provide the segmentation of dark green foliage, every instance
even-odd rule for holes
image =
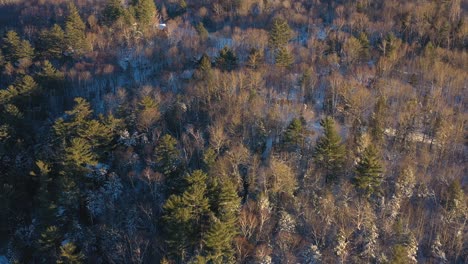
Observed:
[[[80,252],[77,249],[74,243],[69,242],[60,247],[60,256],[58,262],[57,260],[57,264],[79,264],[84,263],[84,255]]]
[[[28,75],[26,75],[16,82],[14,86],[16,90],[17,95],[26,96],[30,95],[35,92],[38,88],[38,85],[32,77]]]
[[[376,144],[380,144],[383,143],[384,138],[386,113],[387,109],[386,101],[385,97],[381,96],[380,96],[377,101],[374,107],[374,113],[373,111],[369,124],[370,122],[370,132],[373,140]]]
[[[179,165],[180,161],[180,154],[177,148],[177,140],[170,135],[166,133],[159,141],[155,149],[156,161],[158,165],[159,170],[166,175],[170,175],[176,171]]]
[[[305,136],[306,129],[305,128],[305,121],[302,117],[300,118],[293,118],[293,119],[290,123],[286,129],[284,133],[284,143],[286,148],[291,149],[297,149],[303,147]]]
[[[88,141],[82,138],[74,138],[70,141],[70,145],[65,149],[66,154],[65,161],[72,165],[78,166],[87,165],[97,165],[97,159],[96,154],[92,152],[91,146]]]
[[[299,84],[301,88],[304,95],[306,101],[310,101],[313,99],[314,95],[313,79],[314,77],[312,76],[313,74],[312,70],[309,68],[307,68],[302,75],[299,81]]]
[[[316,165],[324,171],[327,183],[334,180],[342,173],[343,169],[344,162],[345,156],[345,150],[344,146],[341,142],[341,138],[334,126],[334,121],[331,117],[327,117],[321,121],[321,125],[324,130],[324,135],[318,138],[316,144],[314,156]]]
[[[38,80],[41,85],[42,88],[46,90],[54,89],[58,90],[59,89],[63,89],[63,87],[65,83],[65,78],[64,73],[61,72],[56,69],[50,62],[46,60],[42,64],[42,68],[38,75]]]
[[[66,111],[67,117],[66,121],[62,118],[57,119],[53,127],[55,134],[62,141],[66,154],[64,157],[67,163],[76,166],[87,164],[96,164],[99,157],[114,147],[110,144],[115,135],[115,127],[109,126],[108,121],[104,119],[96,120],[91,119],[92,115],[92,111],[89,103],[82,98],[75,98],[75,106],[72,110]]]
[[[85,25],[81,18],[77,8],[73,3],[69,3],[68,8],[69,14],[66,21],[65,28],[65,41],[67,52],[77,56],[81,56],[90,49],[90,47],[86,39],[85,30]]]
[[[358,37],[358,39],[361,45],[361,54],[360,54],[362,59],[365,60],[369,58],[370,53],[369,48],[370,50],[370,42],[369,42],[367,34],[365,32],[361,32]]]
[[[216,151],[211,147],[210,147],[204,152],[203,157],[203,162],[205,166],[207,171],[215,164],[217,155]]]
[[[3,39],[3,45],[2,47],[5,59],[13,63],[17,63],[20,60],[24,59],[28,60],[32,60],[34,53],[34,49],[27,40],[21,40],[17,33],[14,31],[8,31]]]
[[[200,59],[198,63],[198,69],[205,75],[209,72],[211,71],[212,67],[211,59],[209,57],[205,52]]]
[[[173,195],[169,197],[164,206],[164,218],[167,239],[166,242],[170,249],[170,253],[182,261],[186,258],[187,254],[192,252],[199,245],[203,229],[204,223],[209,213],[209,202],[206,196],[207,187],[206,182],[208,176],[201,171],[195,171],[186,178],[188,188],[180,195]]]
[[[241,201],[234,184],[228,179],[213,186],[212,191],[215,191],[211,196],[214,211],[216,215],[210,228],[204,237],[204,241],[207,247],[208,257],[215,263],[226,263],[232,261],[234,256],[233,241],[234,238],[237,233],[237,219]]]
[[[453,180],[448,189],[448,197],[446,205],[447,205],[447,209],[450,211],[455,211],[460,208],[464,206],[463,204],[465,200],[464,197],[464,193],[459,182],[457,180]]]
[[[275,62],[277,66],[285,68],[288,68],[293,64],[294,60],[293,56],[289,50],[285,47],[279,47],[275,52]]]
[[[237,66],[237,58],[233,50],[226,46],[224,48],[220,50],[218,57],[216,59],[216,64],[219,68],[223,70],[228,71],[234,70]]]
[[[202,40],[206,40],[207,39],[209,34],[207,30],[204,26],[202,22],[201,22],[197,24],[196,27],[197,32]]]
[[[65,33],[59,25],[55,24],[52,28],[48,30],[46,29],[41,31],[39,38],[39,46],[41,55],[45,57],[57,59],[62,57],[66,46],[65,43]]]
[[[260,67],[263,63],[263,52],[257,49],[253,48],[252,48],[249,53],[248,59],[247,62],[247,66],[253,69],[256,69]]]
[[[60,242],[60,233],[57,227],[58,226],[49,226],[42,232],[38,241],[40,250],[42,252],[46,255],[51,255],[53,256],[57,253],[55,252],[56,248]]]
[[[125,11],[120,0],[108,0],[104,9],[102,13],[102,19],[103,23],[109,26],[111,25],[120,18],[124,15]]]
[[[234,252],[232,244],[232,230],[233,226],[228,223],[217,220],[216,220],[210,229],[209,229],[204,238],[204,241],[206,245],[208,254],[208,258],[214,263],[225,263],[232,262],[233,258]]]
[[[366,148],[361,157],[356,167],[356,175],[353,180],[353,182],[357,189],[366,196],[369,197],[374,194],[380,194],[380,186],[383,180],[383,170],[379,156],[377,150],[373,146],[369,146],[371,147]]]
[[[157,16],[158,12],[156,8],[155,4],[153,0],[134,0],[133,2],[135,13],[135,17],[139,23],[143,26],[147,26],[151,24]]]
[[[272,26],[270,30],[268,43],[270,48],[274,50],[285,47],[292,37],[293,36],[292,31],[289,26],[286,20],[279,18],[273,20]]]
[[[36,82],[32,77],[28,75],[24,75],[16,80],[13,85],[8,88],[7,90],[3,90],[0,94],[0,102],[5,103],[12,103],[6,105],[5,108],[6,112],[9,112],[13,116],[20,117],[15,113],[25,113],[30,111],[33,102],[36,102],[36,97],[39,93],[39,86]]]

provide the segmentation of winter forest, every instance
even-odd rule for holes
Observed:
[[[126,264],[141,263],[159,264],[198,263],[281,264],[374,263],[391,264],[434,263],[468,263],[468,1],[459,0],[0,0],[0,263]]]

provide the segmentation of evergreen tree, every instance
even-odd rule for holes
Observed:
[[[384,138],[385,124],[385,118],[386,118],[385,114],[387,110],[386,101],[385,97],[381,96],[378,99],[371,117],[369,124],[370,126],[370,130],[373,141],[378,145],[379,145],[383,142]]]
[[[32,60],[34,53],[34,49],[27,40],[21,40],[17,33],[14,31],[8,31],[3,39],[3,50],[5,58],[9,61],[13,63],[17,63],[18,61],[23,59]]]
[[[154,21],[158,14],[155,4],[153,0],[134,0],[133,2],[135,13],[135,17],[140,24],[144,26],[147,26]]]
[[[268,43],[270,48],[274,50],[281,48],[284,48],[291,39],[293,35],[291,30],[286,20],[279,18],[275,18],[273,22],[269,35],[269,39]]]
[[[96,154],[92,151],[91,146],[87,140],[77,137],[79,138],[74,138],[70,141],[70,145],[65,149],[65,161],[71,165],[77,166],[88,165],[97,165],[97,158]]]
[[[49,186],[52,181],[50,174],[51,170],[50,165],[41,160],[36,161],[36,166],[38,170],[38,173],[34,172],[35,171],[31,172],[31,175],[38,176],[38,185],[39,185],[37,197],[37,202],[39,205],[39,217],[42,223],[47,225],[47,224],[52,222],[55,218],[56,206],[53,201],[51,201],[52,196],[49,190]]]
[[[12,62],[16,61],[15,54],[16,54],[16,50],[19,49],[21,42],[20,38],[16,32],[14,31],[8,31],[3,39],[3,44],[2,48],[4,53],[5,58],[9,61]]]
[[[368,197],[376,193],[380,193],[380,189],[379,189],[383,179],[382,172],[383,174],[383,170],[377,151],[372,145],[364,151],[362,156],[356,167],[356,175],[353,180],[356,187],[361,191]]]
[[[109,26],[111,25],[120,18],[124,15],[125,11],[121,3],[121,0],[107,0],[106,6],[105,7],[102,13],[102,17],[103,23]]]
[[[59,259],[56,264],[80,264],[84,262],[84,256],[82,253],[78,251],[74,243],[69,242],[63,245],[62,245],[60,249],[61,251]]]
[[[54,126],[56,134],[63,137],[69,135],[78,135],[78,131],[85,130],[88,124],[89,119],[90,119],[93,112],[89,103],[84,99],[79,97],[74,99],[75,105],[73,109],[65,112],[70,118],[70,122],[65,122],[60,117]]]
[[[334,126],[334,121],[331,117],[327,117],[320,122],[324,130],[324,135],[318,138],[317,141],[314,154],[316,165],[317,163],[318,167],[324,170],[327,182],[329,182],[337,178],[337,177],[342,171],[344,162],[345,154],[345,150],[344,146],[341,142],[341,138]]]
[[[66,21],[65,28],[65,42],[67,46],[69,52],[79,56],[84,54],[89,48],[86,38],[85,31],[85,25],[80,16],[78,10],[74,4],[71,1],[68,6],[69,14]]]
[[[292,149],[296,149],[302,147],[304,143],[305,135],[305,131],[304,124],[305,126],[305,121],[302,117],[300,118],[293,118],[293,119],[288,126],[284,134],[284,143],[286,147]]]
[[[56,254],[55,250],[58,245],[60,238],[60,234],[58,229],[57,226],[49,226],[42,232],[38,241],[40,251],[46,256],[55,256]]]
[[[63,88],[65,80],[65,78],[64,73],[63,73],[59,71],[47,60],[42,63],[41,73],[40,71],[38,75],[38,80],[42,87],[47,90],[52,89],[59,89]]]
[[[187,176],[186,180],[188,187],[181,195],[174,195],[170,196],[163,207],[165,212],[163,218],[165,223],[166,233],[166,242],[170,248],[171,254],[177,257],[183,262],[188,253],[192,252],[200,245],[204,222],[209,213],[209,202],[206,196],[207,188],[206,182],[207,178],[206,174],[198,170]]]
[[[249,68],[256,69],[262,64],[263,58],[263,52],[255,48],[252,48],[249,53],[249,55],[247,61],[247,65]]]
[[[205,244],[206,244],[209,258],[215,263],[223,263],[232,262],[234,255],[233,244],[233,240],[237,232],[237,222],[241,199],[238,195],[235,184],[227,178],[225,181],[214,184],[211,189],[213,193],[210,195],[213,200],[212,202],[215,215],[213,223],[204,238]]]
[[[447,209],[452,212],[456,212],[460,210],[459,209],[464,207],[464,201],[466,201],[463,190],[458,180],[453,180],[448,189],[448,196],[446,202]]]
[[[196,27],[197,32],[202,40],[206,40],[208,38],[209,34],[209,33],[205,27],[204,26],[202,22],[201,22],[197,24]]]
[[[369,57],[370,42],[369,42],[367,34],[365,32],[361,32],[358,37],[358,39],[361,45],[361,56],[363,60],[367,60]]]
[[[211,79],[212,73],[212,65],[210,57],[205,53],[201,56],[201,57],[199,61],[198,60],[198,65],[197,69],[195,73],[195,78],[208,81]]]
[[[291,53],[286,47],[279,47],[275,52],[275,62],[279,67],[288,68],[291,66],[294,61],[293,55]]]
[[[232,238],[233,240],[232,231],[232,227],[229,223],[218,220],[215,220],[213,224],[204,237],[204,241],[206,245],[208,254],[208,259],[210,259],[212,263],[228,263],[233,262],[233,258],[234,252],[232,245]]]
[[[314,95],[313,90],[314,90],[313,83],[313,76],[312,78],[313,73],[311,69],[309,68],[307,68],[302,75],[299,81],[299,84],[300,86],[306,101],[312,101]]]
[[[181,178],[182,176],[180,172],[180,153],[177,147],[177,140],[168,134],[166,134],[161,138],[157,144],[155,151],[156,164],[158,171],[164,174],[166,178],[166,182],[165,187],[167,194],[181,193],[184,183],[184,182]]]
[[[233,50],[226,46],[221,50],[220,51],[218,56],[216,59],[216,63],[221,69],[226,71],[230,71],[236,68],[237,66],[237,58]]]
[[[39,47],[41,48],[41,52],[42,56],[57,59],[61,58],[63,55],[65,44],[65,33],[59,25],[55,24],[50,30],[45,30],[41,31],[39,38]]]
[[[38,85],[32,77],[28,75],[25,75],[19,80],[14,85],[16,89],[17,95],[26,96],[30,95],[36,91],[38,91],[37,90],[39,86]]]
[[[171,173],[175,172],[180,161],[179,158],[180,154],[177,148],[177,140],[170,135],[166,133],[159,141],[155,149],[156,161],[158,163],[160,171],[166,175],[170,175]]]

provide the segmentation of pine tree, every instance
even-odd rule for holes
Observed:
[[[64,73],[63,73],[59,71],[47,60],[42,63],[41,73],[40,71],[38,75],[38,80],[42,87],[47,90],[51,89],[54,90],[63,88],[65,80],[65,78]]]
[[[205,27],[204,26],[202,22],[199,22],[196,26],[197,33],[198,33],[201,39],[202,40],[206,40],[208,38],[209,34],[209,33]]]
[[[27,96],[33,93],[37,90],[39,86],[38,85],[32,77],[28,75],[24,75],[20,80],[15,83],[15,87],[18,95],[25,96]]]
[[[358,39],[361,45],[361,56],[363,60],[367,60],[369,57],[370,42],[369,42],[367,34],[365,32],[361,32],[358,37]]]
[[[456,212],[461,210],[459,209],[464,207],[464,201],[466,200],[464,197],[464,193],[462,188],[461,185],[458,180],[453,180],[450,185],[448,189],[448,196],[446,202],[447,209],[452,212]]]
[[[20,38],[16,32],[14,31],[8,31],[3,39],[3,45],[2,47],[6,60],[12,62],[16,61],[15,55],[16,51],[20,46],[21,42]]]
[[[46,255],[46,256],[50,254],[50,255],[54,256],[56,254],[55,250],[59,242],[60,236],[59,230],[58,230],[57,226],[50,226],[46,228],[44,232],[42,232],[38,241],[40,251]]]
[[[372,146],[367,147],[362,156],[356,167],[356,175],[353,181],[358,190],[364,193],[368,197],[372,196],[371,195],[380,193],[380,189],[379,189],[383,179],[382,172],[383,174],[383,169],[379,158],[378,157],[378,151]]]
[[[68,6],[69,14],[66,21],[65,28],[65,42],[67,46],[69,51],[74,54],[79,56],[84,54],[85,52],[89,50],[89,46],[86,39],[85,31],[86,27],[79,14],[78,10],[74,4],[71,1]]]
[[[105,24],[109,26],[111,25],[120,18],[124,15],[125,11],[121,3],[121,0],[107,0],[106,6],[105,7],[102,13],[102,19],[104,23]]]
[[[59,259],[56,264],[79,264],[84,263],[84,255],[80,252],[77,249],[74,243],[69,242],[63,245],[62,245],[60,249],[61,251]]]
[[[181,195],[171,195],[168,199],[163,207],[164,211],[163,219],[165,223],[166,233],[166,242],[170,249],[171,254],[177,257],[183,262],[188,253],[190,253],[200,244],[201,236],[203,229],[204,219],[209,215],[209,202],[206,196],[207,188],[206,181],[208,176],[201,171],[195,171],[187,176],[186,180],[188,187]]]
[[[208,258],[214,263],[228,263],[233,261],[234,251],[232,247],[232,240],[233,238],[231,234],[232,226],[225,222],[219,220],[215,220],[213,224],[204,237],[204,241],[206,245],[208,254]]]
[[[177,148],[177,140],[170,135],[166,133],[159,141],[155,149],[156,161],[161,172],[166,175],[170,175],[171,173],[175,172],[180,161],[179,158],[180,154]]]
[[[135,17],[140,24],[144,26],[147,26],[154,21],[154,20],[157,16],[158,12],[154,2],[153,0],[134,0],[134,3]]]
[[[305,121],[301,116],[300,120],[299,118],[293,118],[293,119],[288,126],[284,134],[284,143],[286,147],[292,149],[296,149],[302,147],[304,143],[305,135],[305,131],[304,124],[305,126]]]
[[[198,62],[198,67],[195,73],[195,77],[198,79],[209,81],[211,79],[212,75],[212,65],[211,60],[207,54],[205,53],[204,53]]]
[[[208,249],[209,258],[215,263],[225,263],[232,261],[234,252],[233,247],[233,240],[237,232],[237,222],[240,205],[241,200],[237,193],[236,187],[232,181],[226,179],[226,180],[217,184],[211,188],[213,193],[210,196],[214,199],[212,208],[215,209],[215,217],[212,225],[206,234],[204,238],[205,243]]]
[[[268,43],[270,48],[274,50],[281,48],[284,48],[291,39],[293,35],[292,36],[292,31],[289,26],[286,20],[279,18],[275,19],[274,20],[269,35],[269,39]]]
[[[234,70],[237,66],[237,58],[233,50],[226,46],[224,48],[220,50],[218,57],[216,59],[216,63],[218,67],[225,71],[229,71]]]
[[[327,117],[321,121],[321,125],[324,130],[324,135],[318,138],[316,144],[314,156],[315,158],[315,162],[319,168],[323,169],[326,177],[326,181],[329,182],[336,179],[338,175],[342,172],[344,162],[345,154],[345,149],[341,141],[341,137],[337,132],[334,126],[334,122],[331,117]]]
[[[39,40],[41,51],[42,56],[57,59],[61,58],[63,55],[65,44],[65,33],[59,25],[55,24],[50,30],[44,30],[40,32]]]
[[[17,33],[14,31],[8,31],[3,39],[3,50],[5,58],[9,61],[13,63],[17,63],[18,61],[23,59],[32,60],[34,53],[34,49],[27,40],[21,40]]]
[[[299,84],[301,88],[303,94],[305,98],[306,102],[308,102],[312,101],[314,96],[313,77],[313,73],[311,69],[312,68],[307,68],[302,75],[299,81]]]
[[[379,145],[383,142],[384,138],[385,124],[385,114],[387,110],[386,101],[385,97],[381,96],[380,96],[374,108],[374,113],[373,111],[369,124],[370,122],[370,130],[373,141],[378,145]]]
[[[285,47],[279,47],[275,52],[275,62],[279,67],[288,68],[293,64],[294,60],[293,56],[289,50]]]
[[[256,69],[262,64],[263,58],[263,52],[255,48],[252,48],[249,53],[249,55],[247,61],[247,65],[249,68]]]
[[[92,151],[91,146],[87,140],[77,137],[79,138],[74,138],[70,141],[70,145],[65,149],[65,161],[71,165],[77,166],[88,165],[97,165],[97,158],[96,154]]]

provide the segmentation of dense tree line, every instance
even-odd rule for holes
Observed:
[[[30,0],[0,1],[0,237],[0,262],[19,263],[467,263],[467,238],[466,154],[467,150],[466,103],[468,48],[467,6],[461,1],[385,1],[363,0],[350,1],[208,0],[203,1],[131,0]]]

